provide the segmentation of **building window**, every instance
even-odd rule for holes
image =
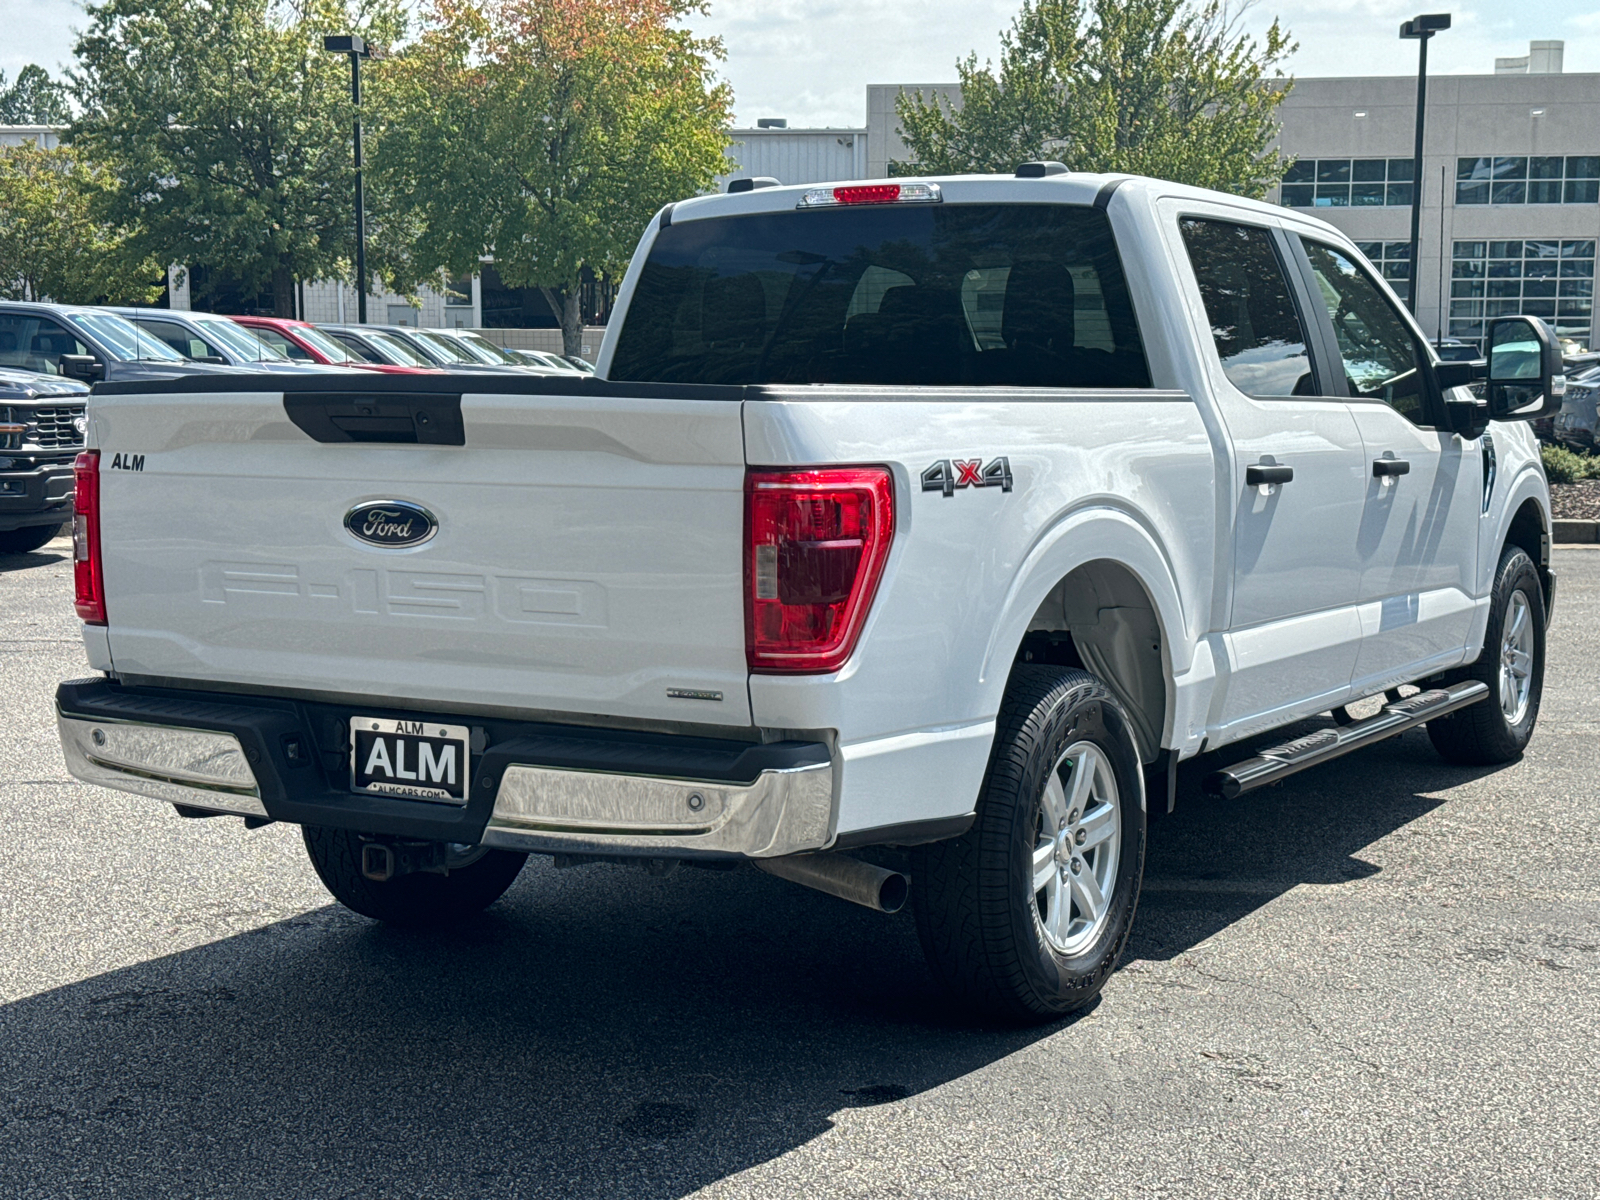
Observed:
[[[1503,315],[1541,316],[1561,336],[1587,343],[1590,338],[1594,285],[1595,240],[1530,239],[1526,240],[1455,241],[1453,245],[1449,325],[1450,336],[1481,343],[1484,320]]]
[[[1457,205],[1504,204],[1593,204],[1600,200],[1600,155],[1582,156],[1507,156],[1458,159],[1456,201]]]
[[[1386,281],[1399,297],[1409,304],[1410,298],[1410,247],[1408,242],[1370,242],[1362,241],[1356,243],[1358,249],[1380,272]]]
[[[1408,206],[1413,202],[1413,159],[1346,159],[1301,159],[1287,169],[1280,191],[1280,204],[1290,207],[1329,207]]]

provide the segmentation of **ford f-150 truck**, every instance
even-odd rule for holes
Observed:
[[[1147,179],[1091,176],[1028,163],[1017,174],[783,188],[755,180],[663,209],[632,258],[593,379],[475,376],[209,378],[97,386],[76,491],[77,602],[94,677],[59,687],[60,737],[77,778],[170,802],[181,813],[297,823],[320,878],[351,909],[390,922],[449,921],[494,901],[533,852],[558,862],[748,863],[886,911],[909,898],[930,963],[959,998],[998,1018],[1044,1020],[1088,1003],[1111,973],[1134,920],[1149,816],[1172,807],[1178,760],[1218,751],[1207,787],[1231,797],[1420,724],[1447,761],[1500,764],[1522,753],[1537,720],[1552,585],[1548,491],[1527,421],[1560,403],[1559,351],[1542,323],[1517,316],[1490,323],[1485,362],[1440,363],[1412,318],[1344,234],[1296,211]],[[1333,712],[1273,745],[1256,735]],[[1349,705],[1382,694],[1376,714],[1358,719]]]

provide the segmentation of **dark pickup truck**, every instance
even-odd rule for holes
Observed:
[[[51,539],[72,516],[75,456],[84,445],[85,409],[89,388],[75,380],[23,371],[0,369],[0,554],[25,553],[39,548]]]

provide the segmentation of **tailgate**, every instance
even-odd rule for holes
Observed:
[[[101,452],[103,554],[111,656],[118,673],[438,704],[742,725],[749,723],[742,592],[743,456],[739,401],[599,395],[466,393],[460,400],[463,446],[317,440],[289,420],[281,393],[110,394],[93,401],[94,433]],[[401,539],[436,529],[416,545],[367,545],[396,533],[355,510],[392,501]],[[375,401],[418,400],[416,392],[381,392]]]

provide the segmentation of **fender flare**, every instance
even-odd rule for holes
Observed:
[[[1040,532],[1013,576],[986,649],[978,682],[986,693],[992,692],[995,710],[1021,641],[1035,612],[1058,583],[1077,569],[1091,562],[1108,561],[1128,571],[1147,593],[1161,634],[1161,661],[1166,690],[1161,739],[1169,742],[1175,707],[1175,677],[1189,670],[1193,649],[1174,570],[1163,545],[1137,513],[1100,498],[1064,512]]]
[[[1496,535],[1494,541],[1495,547],[1503,547],[1508,539],[1513,521],[1526,502],[1531,499],[1536,503],[1541,519],[1542,531],[1548,542],[1553,532],[1552,517],[1548,495],[1548,488],[1538,467],[1531,462],[1521,466],[1506,493],[1506,498],[1496,516]],[[1487,563],[1482,566],[1479,582],[1486,594],[1492,586],[1495,563]],[[1542,570],[1548,566],[1548,562],[1535,564]]]
[[[1522,465],[1505,493],[1505,500],[1499,504],[1490,552],[1480,564],[1475,584],[1480,590],[1468,644],[1481,652],[1488,622],[1488,601],[1502,548],[1507,544],[1513,522],[1517,514],[1529,500],[1533,500],[1538,508],[1546,549],[1548,549],[1553,528],[1547,486],[1539,469],[1532,461]],[[1549,567],[1547,560],[1534,563],[1543,578]]]

